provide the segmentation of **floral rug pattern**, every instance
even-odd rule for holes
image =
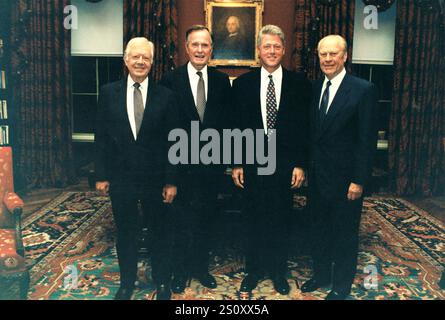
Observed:
[[[114,243],[114,226],[109,199],[92,192],[66,192],[24,220],[24,240],[27,261],[31,274],[31,286],[28,299],[74,300],[93,299],[112,299],[119,286],[119,270]],[[406,201],[396,198],[385,198],[371,197],[365,199],[360,231],[359,264],[350,299],[371,300],[418,300],[445,299],[445,292],[437,286],[445,260],[445,231],[444,224]],[[236,251],[228,250],[212,257],[211,272],[217,278],[218,288],[211,290],[203,287],[194,279],[182,295],[174,294],[171,299],[192,300],[323,300],[330,288],[324,288],[309,294],[302,294],[299,288],[311,275],[311,259],[307,256],[290,257],[288,262],[290,271],[288,281],[291,288],[289,295],[280,295],[274,289],[271,281],[265,278],[251,294],[240,293],[238,289],[244,276],[244,265]],[[155,299],[155,291],[150,278],[150,260],[141,260],[139,267],[139,279],[134,299],[147,300]],[[296,201],[297,206],[304,205],[304,198]]]

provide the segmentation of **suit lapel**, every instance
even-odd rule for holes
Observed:
[[[156,112],[155,108],[155,104],[153,102],[154,98],[153,100],[155,90],[155,86],[154,82],[151,78],[148,83],[148,87],[145,106],[143,118],[139,132],[138,137],[138,138],[143,136],[143,131],[147,130],[147,128],[150,128],[149,122],[152,121],[152,117],[155,112]]]
[[[208,85],[207,100],[206,105],[205,114],[212,108],[213,104],[216,99],[217,91],[217,85],[215,76],[214,71],[212,68],[209,67],[207,68],[208,72]],[[205,120],[206,116],[205,118],[204,116],[204,122]]]
[[[217,93],[217,87],[215,81],[214,73],[212,68],[208,67],[207,68],[207,76],[208,82],[207,86],[208,88],[206,105],[204,113],[204,118],[203,122],[204,124],[208,121],[211,116],[212,111],[213,107],[213,102],[216,98],[215,97]]]
[[[206,106],[206,110],[207,112],[207,107],[213,102],[214,98],[215,90],[213,89],[215,86],[215,80],[214,76],[213,71],[210,67],[207,68],[208,72],[208,88]]]
[[[257,69],[255,74],[253,86],[254,89],[253,94],[254,100],[251,101],[256,101],[254,105],[255,106],[255,112],[254,114],[256,118],[257,126],[259,128],[264,128],[265,124],[263,124],[263,121],[261,109],[261,68]]]
[[[199,120],[199,115],[196,109],[195,101],[193,95],[188,74],[187,68],[187,64],[183,66],[182,67],[180,71],[182,73],[180,74],[179,81],[181,82],[178,87],[183,88],[183,92],[182,93],[185,100],[184,102],[185,108],[186,113],[188,114],[190,119],[195,120]]]
[[[349,96],[349,92],[351,89],[348,75],[345,76],[329,108],[328,112],[322,125],[321,132],[322,133],[327,130],[339,113],[344,107]]]
[[[121,130],[123,139],[128,141],[130,139],[134,142],[134,137],[131,128],[128,116],[127,107],[127,81],[122,80],[120,84],[116,88],[114,93],[115,97],[113,100],[115,104],[114,110],[116,110],[119,119],[119,123],[122,124]]]
[[[280,99],[280,103],[278,107],[277,122],[278,124],[280,121],[280,119],[284,113],[283,108],[284,110],[287,106],[287,98],[289,90],[288,85],[289,85],[288,80],[289,75],[287,70],[282,67],[283,72],[281,88]]]

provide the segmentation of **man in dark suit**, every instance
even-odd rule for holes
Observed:
[[[98,106],[97,126],[95,138],[96,142],[95,168],[97,177],[96,188],[101,193],[110,195],[117,232],[116,246],[120,269],[120,287],[114,299],[123,300],[131,299],[137,272],[138,235],[140,231],[139,206],[153,233],[152,276],[157,286],[157,299],[169,299],[171,294],[170,289],[171,273],[170,269],[171,237],[172,233],[169,229],[171,225],[168,206],[172,203],[176,195],[176,167],[168,163],[168,132],[178,126],[176,104],[173,93],[168,89],[154,84],[148,77],[153,61],[154,45],[145,38],[134,38],[128,43],[124,56],[124,61],[129,72],[127,79],[106,85],[101,89]]]
[[[309,175],[309,198],[308,204],[314,219],[314,240],[313,244],[314,276],[302,286],[302,292],[310,292],[332,283],[332,290],[325,299],[331,300],[345,299],[349,295],[356,270],[358,246],[358,235],[363,199],[363,191],[370,176],[374,151],[376,147],[377,132],[376,127],[376,110],[377,96],[375,86],[366,81],[347,74],[344,67],[347,57],[347,43],[341,36],[331,35],[320,40],[318,47],[320,65],[325,77],[314,83],[313,90],[313,102],[311,108],[311,159]]]
[[[188,164],[182,166],[179,188],[179,196],[177,200],[180,211],[177,216],[175,236],[174,263],[172,291],[179,294],[184,291],[188,279],[195,278],[204,286],[210,288],[216,288],[217,284],[216,279],[208,272],[210,247],[213,234],[214,222],[216,218],[216,200],[219,183],[223,177],[223,166],[215,164],[205,165],[200,162],[196,164],[191,164],[190,157]],[[227,110],[226,106],[230,95],[230,83],[227,75],[207,65],[212,53],[212,37],[207,27],[200,25],[194,25],[186,31],[186,50],[189,62],[163,77],[160,83],[174,91],[179,102],[179,117],[183,128],[188,128],[188,136],[195,139],[191,132],[191,122],[199,123],[200,131],[210,128],[219,130],[223,128]],[[190,148],[189,153],[191,158],[194,151]],[[195,141],[188,144],[199,143],[199,141]]]
[[[246,229],[247,235],[246,269],[247,275],[242,282],[240,291],[249,292],[254,289],[262,278],[267,275],[272,279],[276,291],[282,294],[288,294],[290,289],[287,279],[287,263],[292,203],[292,189],[300,188],[305,178],[304,169],[307,161],[308,121],[308,105],[310,97],[310,85],[303,75],[288,71],[280,65],[285,52],[285,39],[282,31],[278,26],[268,25],[261,29],[257,42],[257,49],[262,65],[261,69],[254,70],[241,76],[234,81],[233,88],[234,101],[233,106],[234,125],[242,130],[249,129],[263,129],[265,133],[260,137],[267,143],[269,135],[276,129],[276,171],[270,175],[259,175],[257,169],[261,166],[257,163],[233,168],[232,175],[235,185],[243,189],[243,194],[247,219]]]

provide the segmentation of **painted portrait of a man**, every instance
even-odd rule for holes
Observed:
[[[248,60],[255,59],[255,8],[237,8],[215,7],[213,10],[213,31],[215,42],[214,44],[213,59],[223,59]]]

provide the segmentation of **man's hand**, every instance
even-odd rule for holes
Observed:
[[[293,169],[292,176],[291,187],[292,189],[299,188],[301,187],[305,179],[305,174],[303,169],[301,168],[296,167]]]
[[[350,184],[347,196],[348,200],[354,200],[359,199],[362,195],[363,191],[363,187],[360,185],[354,183],[350,183]]]
[[[237,167],[232,169],[232,178],[234,182],[234,183],[237,187],[244,188],[244,175],[243,168],[241,167]]]
[[[96,189],[100,194],[104,195],[108,195],[109,189],[109,185],[111,184],[107,181],[100,181],[96,182]]]
[[[177,187],[172,185],[165,185],[163,189],[162,195],[164,200],[162,201],[165,203],[172,203],[177,193]]]

